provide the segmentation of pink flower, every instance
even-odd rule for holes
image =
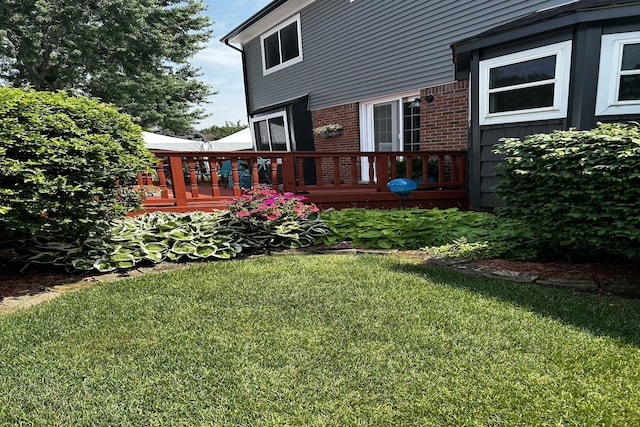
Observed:
[[[246,217],[250,216],[250,213],[245,211],[240,211],[239,213],[238,211],[236,215],[239,217]]]
[[[274,212],[266,216],[266,219],[269,220],[274,220],[279,218],[283,215],[279,212]]]

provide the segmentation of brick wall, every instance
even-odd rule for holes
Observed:
[[[343,132],[341,136],[322,137],[315,134],[315,143],[316,151],[356,151],[360,149],[359,103],[350,103],[343,105],[312,111],[313,128],[315,127],[338,123],[343,125]],[[334,175],[334,165],[332,159],[322,159],[322,170],[324,182],[333,183],[336,179]],[[340,169],[340,179],[341,183],[356,184],[351,182],[351,165],[349,159],[341,159],[339,167]]]
[[[421,98],[429,94],[434,96],[434,101],[430,103],[422,102],[420,111],[421,119],[421,150],[428,150],[438,149],[447,150],[466,150],[468,146],[468,82],[465,80],[427,88],[421,90]]]
[[[428,95],[433,95],[434,99],[432,103],[422,102],[420,106],[421,128],[420,132],[421,150],[466,150],[468,145],[468,86],[467,81],[459,81],[431,87],[425,88],[420,91],[421,97]],[[315,135],[315,143],[316,151],[358,151],[360,147],[360,121],[359,103],[351,103],[312,111],[313,127],[337,123],[342,124],[344,128],[341,136],[323,137]],[[327,182],[335,181],[333,161],[329,159],[324,159],[322,166],[323,179]],[[350,173],[351,169],[349,159],[342,159],[340,163],[340,180],[344,183],[351,183]]]
[[[465,80],[421,89],[421,97],[428,95],[434,95],[434,101],[430,103],[421,102],[421,150],[466,150],[468,146],[468,82]],[[325,138],[315,137],[316,151],[342,151],[359,150],[360,143],[359,114],[359,103],[350,103],[343,105],[312,111],[313,126],[316,127],[338,122],[345,127],[341,136]]]
[[[324,138],[316,135],[315,140],[316,151],[350,151],[359,150],[360,144],[359,113],[359,103],[351,103],[338,106],[312,111],[313,128],[336,123],[342,124],[344,128],[342,135]]]

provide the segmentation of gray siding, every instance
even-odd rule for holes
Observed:
[[[469,202],[472,207],[496,207],[501,205],[501,201],[496,197],[492,190],[497,183],[495,175],[495,167],[502,159],[492,153],[494,146],[501,138],[508,137],[524,138],[527,134],[548,133],[553,130],[570,128],[585,129],[593,128],[598,121],[609,122],[620,122],[638,120],[640,115],[612,116],[594,116],[600,56],[600,42],[602,34],[640,30],[640,25],[636,17],[630,16],[627,22],[594,22],[544,34],[539,37],[530,37],[525,40],[520,40],[516,43],[504,44],[474,52],[472,63],[472,87],[475,88],[472,97],[472,137],[469,161]],[[478,109],[478,63],[480,58],[493,57],[569,39],[573,40],[573,58],[570,77],[571,81],[570,90],[569,109],[567,119],[516,123],[491,126],[479,126]]]
[[[497,183],[497,179],[495,175],[495,167],[502,159],[493,153],[496,144],[499,144],[500,138],[517,138],[521,139],[528,135],[540,133],[548,133],[554,130],[566,128],[566,120],[550,120],[540,122],[482,127],[480,133],[479,159],[472,159],[476,164],[478,169],[474,168],[477,173],[470,181],[470,204],[475,207],[495,207],[500,205],[501,201],[497,198],[493,192],[493,188]]]
[[[567,0],[475,0],[471,1],[449,0],[356,0],[353,4],[347,1],[318,0],[301,11],[301,26],[304,58],[302,62],[263,77],[259,37],[245,44],[249,99],[251,111],[304,95],[309,93],[310,109],[316,109],[454,81],[454,72],[450,44],[540,9],[564,3]]]

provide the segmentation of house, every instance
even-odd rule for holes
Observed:
[[[529,15],[457,42],[453,44],[456,78],[460,80],[470,79],[470,139],[469,190],[470,204],[474,206],[495,206],[500,204],[490,189],[495,185],[494,168],[499,159],[491,151],[501,137],[522,137],[529,134],[550,132],[555,129],[591,129],[599,122],[640,120],[640,2],[634,1],[580,0]]]
[[[638,73],[635,60],[640,34],[640,5],[633,1],[567,0],[491,0],[468,2],[452,0],[418,2],[411,0],[342,0],[338,1],[274,0],[222,38],[223,42],[241,52],[250,126],[258,150],[314,151],[411,152],[429,150],[469,150],[469,205],[488,208],[499,204],[490,189],[495,183],[493,168],[498,160],[490,149],[502,136],[516,136],[568,127],[590,128],[599,120],[617,120],[638,115]],[[313,129],[330,124],[342,124],[341,135],[325,138],[314,135]],[[366,160],[359,165],[365,176]]]
[[[433,2],[366,0],[315,1],[311,0],[275,0],[222,38],[223,42],[241,52],[250,124],[258,150],[312,151],[411,152],[431,150],[467,150],[469,143],[469,77],[456,79],[451,44],[548,7],[557,6],[566,0],[548,0],[463,2],[452,0]],[[340,124],[344,128],[339,136],[324,138],[314,134],[313,129],[330,124]],[[361,181],[366,181],[368,164],[365,158],[357,164],[361,171]],[[314,168],[305,168],[305,180],[312,183],[315,178]]]

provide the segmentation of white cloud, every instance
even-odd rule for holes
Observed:
[[[242,67],[242,61],[240,53],[225,45],[217,41],[212,41],[206,48],[198,52],[193,58],[191,62],[195,65],[203,68],[206,66],[215,66],[232,68],[241,73]]]
[[[199,106],[211,115],[195,127],[202,129],[214,125],[224,125],[226,121],[235,123],[239,120],[245,124],[247,115],[244,93],[244,86],[242,72],[242,61],[240,53],[221,43],[216,39],[212,39],[208,46],[197,54],[190,62],[195,66],[201,68],[202,75],[200,79],[211,86],[217,94],[208,98],[209,103]]]
[[[226,121],[234,123],[239,120],[246,124],[247,120],[241,54],[220,42],[220,38],[228,33],[263,7],[267,5],[272,0],[204,0],[209,7],[207,12],[214,24],[214,33],[205,49],[197,53],[190,62],[193,66],[201,68],[202,75],[200,80],[212,86],[212,90],[219,93],[209,98],[209,103],[198,106],[212,115],[195,127],[200,129],[213,125],[223,125]]]

